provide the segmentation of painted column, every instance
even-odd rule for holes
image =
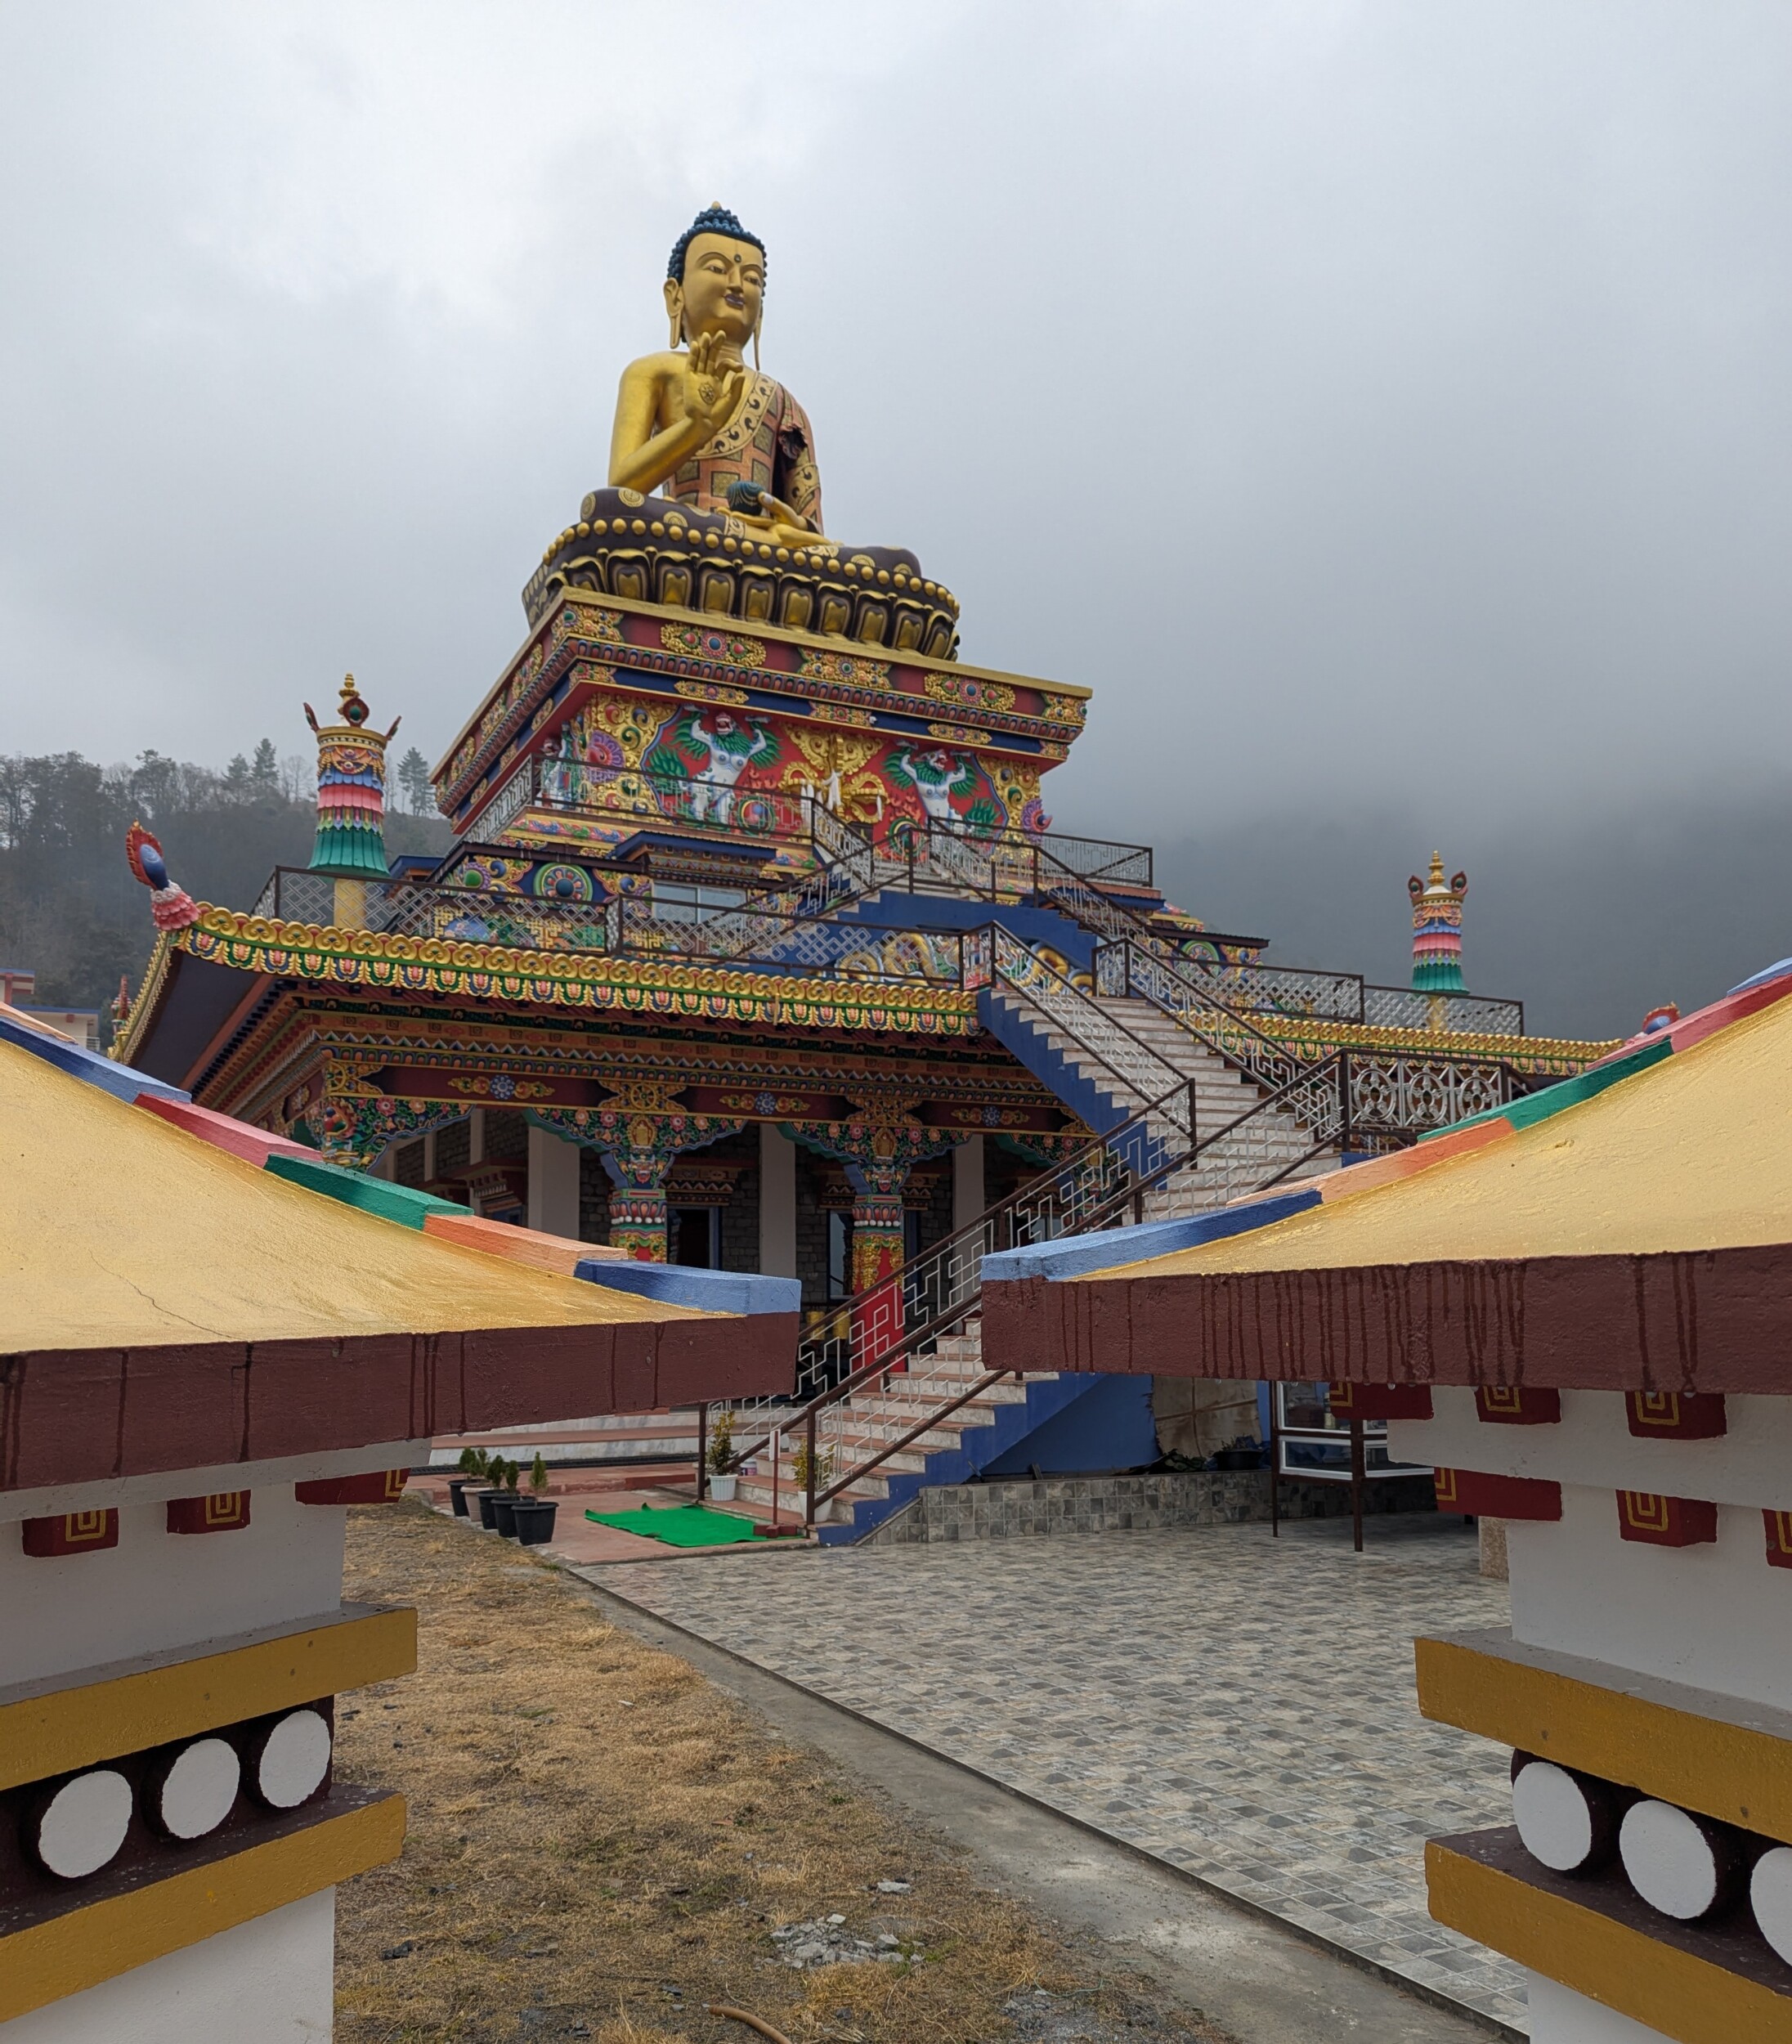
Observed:
[[[528,1128],[528,1167],[527,1225],[533,1230],[578,1239],[580,1145],[538,1124],[531,1123]]]
[[[910,1168],[906,1162],[863,1166],[848,1163],[844,1172],[853,1193],[851,1286],[855,1295],[864,1293],[894,1275],[904,1261],[905,1238],[903,1194]]]
[[[797,1276],[795,1162],[795,1145],[790,1137],[772,1123],[760,1124],[760,1171],[759,1270],[762,1274],[791,1277]]]
[[[367,881],[384,881],[389,871],[383,834],[386,746],[400,725],[398,719],[385,733],[365,728],[370,711],[351,675],[346,676],[339,696],[340,723],[321,727],[310,704],[305,705],[305,715],[318,740],[317,825],[309,872],[335,877],[334,919],[338,927],[365,927]]]
[[[899,1275],[904,1259],[903,1190],[912,1165],[955,1147],[954,1133],[908,1122],[884,1123],[867,1119],[847,1122],[806,1122],[791,1125],[791,1132],[810,1147],[841,1163],[854,1197],[851,1284],[857,1303],[852,1316],[852,1360],[855,1369],[876,1360],[900,1342],[904,1328],[903,1283]]]
[[[624,1090],[614,1104],[598,1108],[531,1109],[531,1121],[599,1151],[613,1189],[610,1202],[610,1244],[641,1262],[668,1262],[666,1180],[675,1156],[737,1133],[745,1124],[741,1119],[667,1110],[671,1086],[652,1083]]]
[[[1426,882],[1413,875],[1408,882],[1413,913],[1413,987],[1418,991],[1437,993],[1463,991],[1465,986],[1461,966],[1463,903],[1468,884],[1467,874],[1458,871],[1446,885],[1440,853],[1433,852]]]
[[[955,1233],[968,1226],[983,1213],[987,1205],[984,1190],[984,1137],[979,1133],[966,1137],[952,1152],[953,1186],[952,1224]]]

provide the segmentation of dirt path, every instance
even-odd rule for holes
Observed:
[[[344,1699],[337,1755],[343,1777],[400,1788],[410,1801],[410,1837],[401,1862],[349,1884],[339,1894],[338,1984],[340,2044],[482,2044],[583,2037],[606,2044],[750,2040],[752,2032],[704,2011],[718,2000],[751,2009],[804,2044],[1207,2044],[1221,2033],[1166,2006],[1145,1979],[1103,1977],[1099,1948],[1070,1942],[988,1885],[961,1852],[915,1826],[810,1750],[791,1745],[680,1661],[603,1622],[573,1582],[504,1544],[410,1504],[351,1514],[347,1595],[419,1607],[419,1672]],[[795,1969],[780,1954],[819,1945],[895,1955]]]

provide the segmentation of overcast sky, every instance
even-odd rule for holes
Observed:
[[[1407,874],[1436,842],[1474,876],[1515,964],[1548,885],[1502,881],[1547,841],[1597,848],[1660,809],[1767,818],[1790,802],[1792,12],[1783,0],[1214,0],[1212,4],[778,6],[142,4],[0,7],[0,750],[165,751],[214,763],[270,734],[286,753],[344,670],[433,757],[521,638],[520,585],[604,465],[618,370],[662,341],[665,251],[697,207],[719,197],[769,243],[764,360],[810,410],[836,536],[909,545],[963,600],[965,659],[1092,686],[1091,728],[1047,792],[1060,827],[1181,846],[1176,881],[1215,921],[1298,917],[1303,863],[1334,851],[1397,971]],[[1738,945],[1784,900],[1776,872]]]

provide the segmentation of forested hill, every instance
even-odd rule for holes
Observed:
[[[126,831],[137,819],[160,839],[172,878],[198,901],[249,909],[276,864],[304,865],[310,858],[316,818],[312,791],[302,760],[277,760],[272,744],[264,740],[251,760],[238,756],[222,773],[146,751],[132,768],[102,767],[75,753],[0,758],[0,965],[35,969],[39,1005],[102,1009],[115,994],[123,974],[136,989],[154,939],[148,891],[130,876],[123,852]],[[433,812],[416,814],[429,799],[424,762],[413,750],[401,764],[386,824],[388,853],[446,850],[450,839],[446,824]]]

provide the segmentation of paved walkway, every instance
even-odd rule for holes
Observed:
[[[605,1589],[1202,1878],[1393,1973],[1519,2030],[1527,2026],[1517,1969],[1431,1921],[1426,1910],[1421,1850],[1426,1836],[1511,1821],[1505,1754],[1489,1743],[1422,1720],[1415,1706],[1410,1639],[1414,1632],[1504,1623],[1506,1589],[1478,1577],[1474,1536],[1456,1520],[1415,1515],[1371,1520],[1365,1555],[1351,1553],[1348,1522],[1296,1522],[1273,1543],[1266,1526],[1250,1526],[820,1553],[589,1570]]]

